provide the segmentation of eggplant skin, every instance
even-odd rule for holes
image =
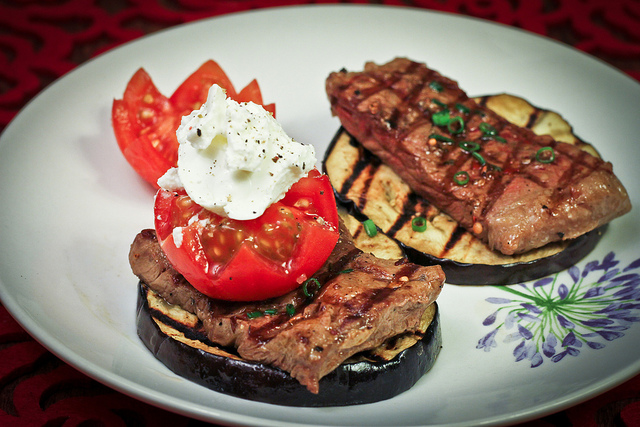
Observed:
[[[172,337],[162,330],[158,323],[168,322],[171,328],[183,329],[183,325],[173,323],[170,319],[150,307],[148,297],[149,289],[140,282],[137,305],[137,330],[139,337],[156,358],[176,374],[214,391],[249,400],[286,406],[305,407],[324,407],[353,405],[371,403],[389,399],[410,389],[433,366],[442,346],[442,340],[438,308],[435,302],[433,318],[422,338],[410,347],[403,350],[392,359],[377,361],[361,358],[351,363],[345,363],[321,379],[319,394],[313,394],[287,373],[275,367],[244,360],[209,342],[197,330],[187,331],[172,331],[190,336],[188,342],[196,342],[196,345],[189,345]],[[214,353],[203,349],[213,347]]]
[[[445,273],[448,282],[460,285],[506,285],[520,283],[540,278],[567,269],[590,253],[597,244],[609,225],[605,225],[575,239],[562,251],[546,257],[522,262],[516,262],[509,264],[496,265],[465,263],[447,259],[442,259],[416,250],[399,242],[400,247],[404,249],[407,258],[412,262],[422,265],[440,265]]]

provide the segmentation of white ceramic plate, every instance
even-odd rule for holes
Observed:
[[[130,242],[139,230],[152,226],[152,191],[134,173],[120,155],[110,125],[111,100],[122,96],[126,83],[138,67],[144,66],[164,93],[169,95],[179,83],[209,57],[218,61],[239,88],[258,76],[266,102],[277,102],[278,119],[294,138],[316,145],[320,156],[339,125],[330,114],[323,83],[328,73],[343,67],[359,70],[368,59],[381,63],[399,55],[422,61],[459,81],[470,95],[505,92],[519,95],[542,107],[558,110],[574,125],[577,134],[596,145],[605,159],[611,160],[637,207],[640,157],[637,138],[640,133],[640,84],[601,62],[554,42],[515,29],[463,17],[401,8],[346,6],[310,6],[257,11],[201,21],[142,38],[90,61],[57,81],[29,104],[7,128],[0,141],[0,295],[7,308],[33,336],[59,357],[92,377],[136,398],[200,419],[250,425],[472,425],[523,421],[571,406],[612,387],[640,372],[640,311],[638,307],[638,266],[632,262],[640,255],[638,209],[613,223],[595,251],[571,271],[560,273],[553,282],[506,288],[446,286],[440,298],[445,345],[434,368],[410,391],[389,401],[364,406],[324,409],[289,408],[250,402],[212,392],[177,377],[153,358],[137,338],[135,330],[136,281],[126,261]]]

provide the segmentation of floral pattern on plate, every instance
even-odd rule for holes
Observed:
[[[574,266],[565,271],[530,283],[508,286],[498,286],[494,287],[508,295],[487,298],[486,302],[500,306],[483,320],[483,325],[493,329],[479,340],[476,348],[487,352],[498,346],[499,332],[507,333],[502,343],[514,345],[513,354],[517,362],[528,360],[532,367],[538,367],[546,360],[557,363],[569,356],[578,356],[582,350],[604,348],[607,342],[623,337],[632,324],[640,321],[640,275],[637,271],[640,266],[640,258],[622,267],[614,252],[610,252],[601,261],[595,260],[586,264],[582,270]]]

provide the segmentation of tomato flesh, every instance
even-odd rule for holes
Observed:
[[[193,73],[178,87],[170,98],[171,103],[180,117],[190,114],[194,110],[199,109],[202,104],[206,101],[209,89],[213,84],[217,84],[226,90],[227,96],[236,100],[236,92],[229,78],[220,66],[214,60],[208,60],[203,64]]]
[[[114,100],[112,108],[112,123],[117,142],[124,156],[131,165],[146,181],[154,183],[168,169],[177,163],[178,142],[175,133],[181,119],[174,114],[173,107],[167,98],[159,92],[144,69],[139,69],[130,80],[122,100]]]
[[[214,84],[218,84],[226,90],[228,96],[240,102],[252,102],[263,105],[263,101],[257,81],[253,80],[241,91],[237,93],[227,75],[215,61],[209,60],[203,64],[183,82],[169,98],[160,93],[147,72],[142,68],[136,71],[127,85],[122,100],[115,99],[112,106],[112,124],[117,142],[126,160],[141,177],[158,189],[157,180],[170,168],[176,166],[178,155],[178,142],[175,134],[183,116],[200,107],[206,100],[209,88]],[[275,115],[274,103],[263,106]]]
[[[338,240],[338,219],[334,196],[328,178],[315,171],[296,183],[282,200],[271,205],[262,216],[253,220],[243,221],[222,217],[200,207],[188,197],[184,191],[172,192],[162,189],[157,192],[155,204],[155,227],[162,248],[172,265],[199,291],[213,298],[237,301],[262,300],[282,295],[298,287],[324,264]]]
[[[275,104],[264,104],[260,88],[258,83],[256,79],[254,79],[243,89],[239,93],[232,98],[239,102],[253,102],[262,105],[266,110],[270,112],[275,116]]]

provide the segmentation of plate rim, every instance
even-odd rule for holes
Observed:
[[[467,19],[521,33],[554,43],[574,53],[578,53],[607,67],[609,72],[613,71],[633,84],[640,84],[629,75],[598,58],[584,52],[575,49],[564,43],[539,34],[484,19],[442,11],[438,11],[407,6],[340,4],[306,4],[304,5],[276,6],[209,17],[169,27],[124,43],[100,54],[77,66],[49,84],[28,102],[9,123],[0,135],[0,151],[3,146],[2,142],[18,120],[27,111],[57,84],[64,80],[71,79],[87,66],[108,56],[115,51],[125,50],[131,46],[162,34],[180,31],[184,27],[227,18],[237,19],[242,15],[280,13],[281,10],[326,8],[383,9],[395,9],[413,12],[444,15],[456,19]],[[145,386],[142,391],[140,385],[123,377],[113,379],[113,373],[87,360],[73,360],[63,342],[47,335],[43,328],[33,319],[25,315],[17,302],[8,292],[4,284],[0,280],[0,300],[9,313],[35,340],[72,367],[120,392],[158,407],[158,401],[166,401],[170,399],[164,394]],[[640,361],[635,365],[629,366],[623,370],[624,374],[615,378],[604,378],[588,391],[584,389],[576,391],[575,395],[553,405],[545,405],[542,411],[532,408],[525,413],[513,414],[508,418],[497,416],[482,421],[487,423],[512,422],[520,422],[540,417],[578,404],[619,385],[636,375],[640,372]],[[214,419],[210,418],[210,407],[200,407],[196,413],[185,411],[177,405],[161,406],[162,407],[184,415],[205,420],[224,421],[237,423],[240,416],[247,423],[258,423],[264,419],[224,411],[219,413]],[[293,424],[285,423],[281,425],[303,425],[297,423]]]

